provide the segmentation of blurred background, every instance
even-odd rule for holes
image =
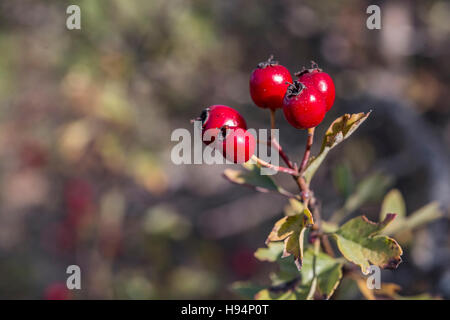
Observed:
[[[450,201],[450,62],[450,2],[441,0],[421,1],[397,1],[197,0],[101,0],[59,1],[3,0],[0,4],[0,299],[121,299],[238,298],[229,288],[234,281],[251,280],[264,285],[272,265],[255,260],[252,253],[262,245],[274,222],[281,217],[286,199],[274,194],[261,194],[229,183],[220,175],[227,166],[189,165],[176,166],[170,161],[171,133],[176,128],[194,129],[189,120],[198,116],[203,108],[212,104],[227,104],[241,111],[251,128],[268,128],[269,113],[253,106],[248,89],[249,75],[256,65],[271,54],[294,73],[314,60],[333,77],[338,92],[335,104],[318,130],[318,138],[335,118],[345,113],[373,110],[372,115],[352,137],[333,151],[319,171],[312,186],[321,201],[325,218],[343,205],[345,197],[362,178],[381,171],[404,195],[409,213],[436,199],[447,216],[415,232],[411,243],[405,247],[404,261],[396,271],[386,271],[385,278],[401,285],[405,294],[428,292],[450,299],[450,246],[448,212]],[[306,135],[288,126],[281,112],[276,113],[281,143],[292,159],[299,161]],[[65,287],[67,265],[80,265],[82,289],[68,292]],[[366,29],[367,7],[373,3],[381,6],[382,30]],[[66,8],[72,3],[81,7],[81,30],[66,29]],[[382,198],[364,204],[357,213],[376,219]],[[293,180],[279,175],[274,179],[295,192]],[[342,191],[342,171],[348,188]]]

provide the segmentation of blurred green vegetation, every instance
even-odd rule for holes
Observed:
[[[367,96],[403,101],[439,134],[442,151],[448,155],[450,134],[448,87],[449,19],[450,7],[446,1],[397,1],[382,4],[383,30],[370,31],[365,28],[366,10],[371,1],[283,1],[135,0],[80,0],[82,30],[68,31],[65,26],[67,1],[14,0],[0,2],[0,176],[0,298],[152,299],[173,298],[236,298],[228,287],[233,281],[264,278],[270,266],[255,260],[252,253],[262,244],[271,224],[281,212],[286,201],[274,195],[262,200],[251,192],[228,184],[220,175],[223,169],[204,166],[176,167],[170,161],[171,131],[180,127],[191,128],[189,120],[197,116],[205,106],[218,103],[232,105],[246,116],[250,127],[267,127],[269,115],[253,106],[248,93],[248,76],[257,63],[272,54],[293,71],[314,60],[333,74],[337,87],[337,102],[325,122],[330,123],[335,117],[351,110],[364,111],[376,107],[367,129],[337,151],[317,176],[317,189],[327,213],[337,209],[354,189],[353,185],[389,159],[407,140],[389,122],[381,106],[368,104]],[[448,295],[450,290],[448,282],[449,248],[447,241],[441,260],[432,264],[411,258],[398,276],[407,293],[426,291]],[[399,175],[395,186],[401,189],[412,211],[429,201],[422,170],[414,168]],[[283,122],[279,113],[276,121],[281,130],[281,141],[292,157],[300,157],[299,143],[306,137]],[[66,281],[65,269],[70,264],[80,265],[82,272],[82,290],[67,295],[59,284]],[[378,212],[378,207],[366,206],[367,214]],[[425,243],[431,236],[423,230]],[[331,188],[333,178],[337,188]]]

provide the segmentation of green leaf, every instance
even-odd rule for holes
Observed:
[[[336,119],[330,126],[326,132],[323,140],[321,149],[319,153],[316,157],[311,159],[304,173],[305,180],[309,184],[313,176],[321,164],[324,160],[329,151],[346,139],[367,119],[371,112],[366,113],[346,114]]]
[[[298,277],[299,275],[299,271],[295,263],[295,257],[291,255],[292,256],[282,258],[282,256],[281,255],[278,261],[277,261],[279,265],[279,271],[272,279],[272,283],[275,284],[274,281],[277,277],[279,279],[277,280],[282,280],[286,281],[291,280]]]
[[[291,265],[291,270],[280,270],[276,272],[271,272],[269,275],[270,281],[271,279],[272,286],[278,286],[283,284],[284,283],[292,281],[298,278],[300,274],[298,270],[295,266],[293,259],[292,258]],[[279,262],[281,266],[281,261],[279,261]]]
[[[386,190],[393,182],[393,178],[384,174],[378,172],[368,176],[364,179],[358,184],[354,193],[348,197],[341,209],[334,213],[330,221],[337,223],[343,220],[347,216],[359,208],[364,204],[371,201],[378,201],[384,194]]]
[[[337,242],[338,248],[346,259],[360,266],[363,273],[367,274],[370,265],[376,265],[382,268],[396,268],[401,261],[402,249],[394,239],[378,234],[395,218],[396,214],[388,214],[382,222],[376,223],[370,221],[364,216],[360,216],[350,220],[342,226],[333,234]]]
[[[260,291],[255,295],[255,299],[258,300],[305,300],[307,296],[308,292],[307,289],[301,286],[296,288],[287,290],[288,291],[281,291],[268,289],[264,289]]]
[[[385,197],[382,204],[381,208],[380,217],[380,221],[383,221],[389,213],[393,213],[397,214],[396,219],[386,227],[383,231],[384,234],[393,234],[392,231],[397,230],[399,226],[401,226],[404,222],[406,214],[406,206],[403,197],[401,193],[398,189],[391,189]]]
[[[289,192],[282,188],[276,185],[274,181],[267,175],[262,175],[260,168],[257,164],[246,163],[242,166],[248,170],[244,171],[230,169],[226,169],[223,174],[226,179],[233,183],[250,187],[254,189],[259,192],[276,192],[281,194],[285,196],[294,198],[295,196]]]
[[[322,220],[321,223],[321,227],[323,231],[323,232],[328,233],[332,233],[336,232],[339,228],[339,225],[335,223]]]
[[[444,214],[438,202],[432,202],[414,212],[406,218],[403,228],[411,230],[416,228],[424,224],[426,224],[439,218],[443,217]]]
[[[302,270],[300,272],[301,278],[298,282],[298,273],[296,278],[287,278],[287,280],[282,276],[277,275],[275,279],[272,279],[276,285],[270,288],[262,290],[254,297],[261,300],[304,300],[313,298],[310,294],[314,294],[316,290],[325,299],[329,299],[333,294],[342,278],[342,263],[322,252],[315,254],[311,248],[305,251]]]
[[[289,200],[289,204],[286,205],[284,211],[286,216],[293,216],[301,213],[305,210],[304,209],[303,203],[293,198],[290,198]]]
[[[406,216],[406,206],[403,197],[401,193],[398,189],[391,189],[385,197],[382,204],[380,216],[380,220],[384,220],[388,213],[396,213],[397,215],[395,221],[390,225],[392,225],[398,220]]]
[[[279,272],[271,274],[272,284],[274,285],[289,281],[299,276],[299,271],[295,265],[293,256],[283,258],[284,244],[283,242],[271,242],[267,244],[267,248],[260,248],[255,252],[255,256],[259,261],[276,262],[279,264]]]
[[[414,212],[410,215],[402,219],[396,224],[391,227],[385,229],[384,233],[389,235],[401,233],[415,229],[423,225],[431,222],[442,217],[443,213],[438,202],[433,202],[428,204]]]
[[[301,284],[305,286],[311,285],[316,277],[317,281],[317,289],[324,299],[328,299],[333,294],[339,283],[342,277],[342,263],[338,262],[337,260],[322,252],[315,254],[312,249],[308,249],[305,253],[304,258],[304,263],[301,272],[302,277]]]
[[[414,212],[410,215],[406,217],[406,207],[402,196],[399,190],[393,189],[384,198],[380,214],[380,221],[386,217],[388,213],[397,213],[397,218],[388,226],[383,231],[384,234],[390,235],[412,230],[424,224],[426,224],[443,216],[443,213],[438,203],[434,202],[428,204]]]
[[[311,298],[310,293],[314,294],[316,290],[325,299],[329,299],[334,292],[342,278],[342,263],[322,252],[315,254],[312,249],[307,249],[304,254],[302,271],[293,273],[280,271],[279,273],[270,275],[274,286],[260,291],[255,297],[256,299],[267,300],[303,300]]]
[[[301,269],[302,264],[304,241],[304,234],[306,229],[314,223],[312,215],[309,209],[305,208],[301,214],[290,216],[286,216],[276,222],[266,241],[266,244],[276,241],[284,241],[284,249],[282,257],[286,257],[292,254],[295,258],[295,263],[298,269]]]
[[[345,203],[344,207],[347,212],[352,212],[358,208],[365,203],[372,201],[377,201],[384,193],[387,188],[391,185],[393,181],[392,177],[385,175],[381,173],[374,173],[366,178],[360,182],[356,188],[356,191],[348,199]]]
[[[248,299],[253,299],[255,295],[256,294],[265,287],[256,285],[250,282],[246,282],[238,281],[239,282],[234,282],[231,287],[231,290],[243,298]]]
[[[279,264],[279,272],[271,274],[272,284],[274,285],[289,281],[299,276],[299,271],[295,265],[293,256],[282,258],[283,253],[284,249],[284,242],[269,242],[266,248],[260,248],[255,252],[255,256],[259,261],[276,262]]]

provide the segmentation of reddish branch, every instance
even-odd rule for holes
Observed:
[[[299,171],[302,175],[305,170],[308,163],[312,145],[313,144],[314,134],[315,128],[311,128],[309,129],[308,130],[308,137],[306,146],[304,154]]]
[[[308,204],[310,200],[313,196],[311,191],[303,176],[303,174],[306,168],[309,158],[311,152],[311,148],[313,143],[314,135],[314,128],[310,128],[309,130],[308,128],[308,137],[306,145],[305,150],[299,171],[299,175],[297,179],[297,182],[300,188],[301,192],[301,196],[306,207],[308,207]]]
[[[275,138],[272,138],[271,143],[277,150],[279,154],[288,167],[292,169],[296,170],[295,166],[294,165],[290,160],[287,155],[283,150],[281,146]],[[270,142],[267,143],[270,144]]]
[[[305,180],[303,176],[308,164],[314,139],[315,128],[310,128],[308,131],[308,136],[302,161],[299,169],[297,169],[296,165],[292,163],[280,145],[271,132],[271,141],[266,143],[275,147],[281,157],[288,167],[289,168],[274,166],[258,158],[257,161],[260,165],[285,173],[292,174],[294,179],[299,187],[302,199],[306,207],[309,207],[313,214],[315,221],[313,228],[313,230],[320,230],[321,216],[317,201]],[[330,256],[334,256],[334,253],[328,238],[326,235],[321,235],[318,241],[323,248]],[[275,112],[271,109],[271,130],[275,129]]]

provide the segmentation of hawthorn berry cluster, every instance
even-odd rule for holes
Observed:
[[[304,68],[299,72],[295,73],[296,80],[293,80],[288,69],[274,60],[272,55],[267,61],[259,63],[257,67],[250,76],[250,94],[253,101],[259,108],[270,109],[272,120],[272,129],[274,129],[274,112],[278,109],[282,109],[286,120],[294,127],[298,129],[308,129],[316,127],[324,119],[326,112],[330,110],[334,102],[335,96],[335,88],[332,78],[314,63],[309,69]],[[247,131],[246,121],[235,109],[224,105],[213,105],[203,110],[199,119],[202,123],[202,138],[206,146],[214,142],[214,147],[220,147],[225,158],[235,163],[243,163],[248,161],[254,154],[256,143],[255,137]]]
[[[303,157],[298,165],[290,160],[274,136],[270,136],[270,141],[257,141],[274,147],[287,166],[285,167],[266,162],[255,155],[256,140],[247,128],[246,120],[233,108],[222,105],[212,105],[204,110],[199,118],[202,124],[202,138],[204,143],[222,151],[223,157],[235,163],[244,163],[251,159],[256,162],[244,165],[245,171],[226,169],[222,175],[230,182],[250,187],[259,192],[275,192],[290,198],[285,210],[285,215],[275,223],[265,242],[267,248],[260,248],[254,253],[258,260],[279,263],[281,274],[274,274],[271,286],[261,290],[253,297],[257,299],[330,299],[344,275],[360,283],[363,278],[356,274],[355,265],[359,266],[364,274],[369,273],[371,264],[381,268],[395,269],[402,260],[403,250],[396,240],[386,235],[393,232],[383,230],[396,218],[395,210],[403,206],[398,204],[398,194],[387,195],[378,222],[369,221],[365,216],[354,217],[341,225],[342,221],[357,208],[347,210],[347,202],[326,221],[321,218],[321,205],[310,186],[312,178],[330,150],[346,139],[367,119],[371,112],[342,115],[333,121],[325,133],[319,153],[311,157],[315,127],[322,122],[327,111],[332,108],[335,98],[335,88],[332,78],[313,62],[310,69],[303,68],[292,77],[288,69],[271,59],[261,63],[252,72],[249,85],[251,98],[258,107],[270,110],[271,129],[275,129],[275,111],[281,108],[288,123],[298,129],[306,129],[308,134]],[[291,175],[301,191],[296,195],[279,186],[269,177],[261,177],[263,167]],[[382,176],[375,175],[360,183],[377,194],[379,188],[385,188]],[[334,239],[338,250],[350,264],[339,258],[335,258],[335,249],[331,246],[330,239]],[[283,267],[290,255],[297,268],[291,271]],[[397,224],[406,223],[404,217]],[[391,297],[395,299],[399,297],[395,292]],[[361,191],[355,191],[356,198]],[[374,299],[374,295],[370,293],[369,298]]]

